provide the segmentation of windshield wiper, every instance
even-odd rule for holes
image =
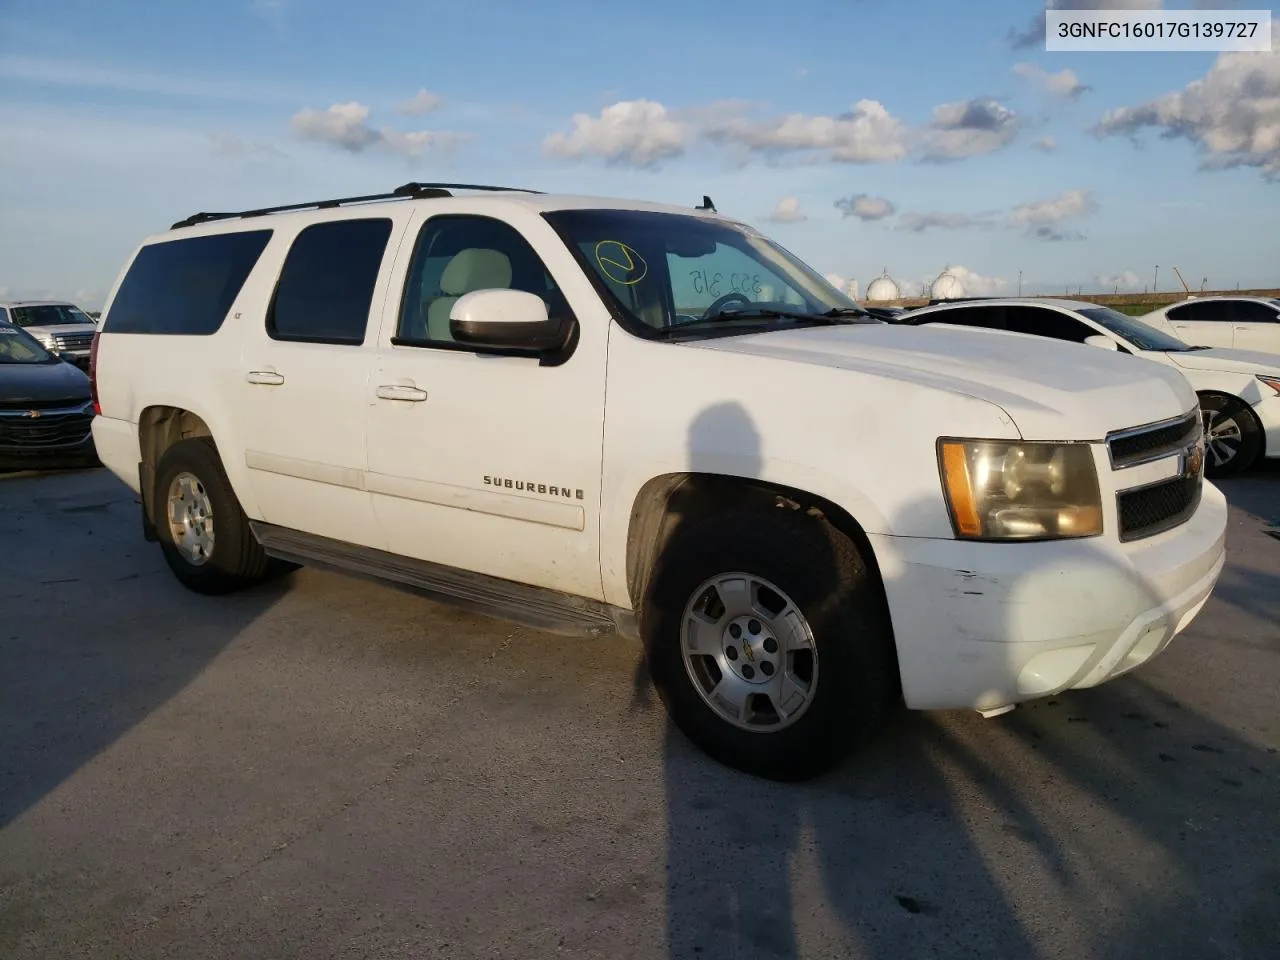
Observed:
[[[739,310],[722,310],[701,319],[697,323],[722,321],[732,319],[766,319],[781,318],[810,323],[831,323],[835,324],[856,322],[853,317],[871,316],[858,308],[838,308],[815,314],[768,307],[753,307]]]

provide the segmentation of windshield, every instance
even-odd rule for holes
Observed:
[[[60,324],[93,324],[93,319],[73,305],[51,304],[53,305],[35,305],[10,308],[11,321],[22,327],[55,325]]]
[[[42,363],[57,362],[57,358],[47,350],[29,334],[14,326],[0,323],[0,363]]]
[[[1182,352],[1195,349],[1180,339],[1148,325],[1135,318],[1106,307],[1081,308],[1077,312],[1101,325],[1139,350],[1167,352]]]
[[[856,303],[784,248],[757,233],[733,224],[692,215],[619,210],[575,210],[550,212],[544,215],[597,281],[623,325],[640,336],[667,338],[757,332],[827,322],[842,311],[861,313]],[[850,316],[840,320],[879,323],[876,319]],[[780,311],[786,316],[770,316],[769,311]]]

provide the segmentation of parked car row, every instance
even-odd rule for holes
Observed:
[[[93,415],[89,377],[75,365],[52,353],[24,329],[7,322],[0,322],[0,469],[90,466],[98,463],[91,431]]]
[[[980,298],[936,303],[900,313],[890,322],[908,325],[954,325],[1043,337],[1120,352],[1177,369],[1194,387],[1204,416],[1208,448],[1207,477],[1214,479],[1238,475],[1263,458],[1280,458],[1280,302],[1261,298],[1222,298],[1188,301],[1135,318],[1098,304],[1066,299],[1014,298]],[[1247,323],[1209,319],[1186,320],[1184,309],[1212,304],[1211,313],[1195,313],[1195,317],[1253,318]],[[1204,343],[1226,339],[1226,345],[1212,346]],[[1254,344],[1252,350],[1238,348],[1240,342]]]
[[[1104,682],[1154,658],[1197,617],[1224,568],[1227,509],[1223,492],[1204,480],[1205,431],[1186,365],[1143,358],[1196,354],[1103,314],[1080,328],[1116,347],[1106,351],[1007,332],[1012,302],[983,331],[958,323],[890,323],[874,317],[761,232],[713,209],[415,182],[385,194],[189,217],[138,244],[109,294],[91,362],[95,445],[107,468],[140,495],[141,529],[187,588],[222,594],[311,563],[383,579],[507,619],[584,637],[615,630],[642,640],[650,675],[676,725],[709,754],[742,770],[787,779],[820,773],[868,733],[891,700],[915,709],[973,709],[994,717],[1025,701]],[[1073,304],[1045,321],[1074,319]]]
[[[73,303],[62,301],[46,301],[27,300],[0,302],[0,323],[9,323],[23,329],[40,342],[45,349],[87,371],[93,336],[97,329],[95,321]]]

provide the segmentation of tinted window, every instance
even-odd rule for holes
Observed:
[[[1197,319],[1196,314],[1196,309],[1200,304],[1189,303],[1173,307],[1166,311],[1166,316],[1169,320],[1183,323],[1192,322]]]
[[[0,364],[35,363],[45,363],[52,364],[60,362],[28,333],[13,325],[0,324]]]
[[[7,323],[9,320],[8,314],[6,309],[0,306],[0,324]]]
[[[136,256],[116,294],[101,328],[106,333],[209,335],[217,331],[272,234],[269,229],[163,241],[144,246]]]
[[[1012,306],[1005,309],[1006,328],[1011,331],[1073,342],[1083,343],[1086,338],[1094,334],[1095,330],[1066,314],[1043,308]]]
[[[1170,352],[1180,352],[1195,349],[1179,339],[1146,324],[1136,318],[1127,316],[1107,307],[1097,305],[1077,310],[1080,314],[1098,323],[1130,345],[1140,350]]]
[[[473,216],[444,216],[429,218],[420,231],[406,283],[397,330],[397,340],[427,345],[453,343],[449,322],[450,309],[463,294],[485,289],[512,289],[542,296],[552,317],[567,310],[567,303],[537,253],[515,228],[499,220]]]
[[[1235,305],[1236,311],[1235,322],[1244,323],[1275,323],[1280,322],[1280,316],[1275,307],[1271,307],[1265,304],[1253,301],[1237,301]]]
[[[1232,322],[1234,315],[1234,304],[1230,301],[1201,301],[1183,305],[1179,309],[1179,313],[1175,316],[1174,311],[1169,311],[1169,317],[1180,322]]]
[[[920,317],[919,323],[944,323],[994,329],[1004,329],[1004,308],[995,306],[955,308],[926,314]]]
[[[358,344],[364,341],[374,289],[392,225],[391,219],[381,218],[338,221],[313,225],[302,230],[294,241],[284,264],[267,320],[268,333],[273,339]]]

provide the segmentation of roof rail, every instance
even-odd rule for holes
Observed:
[[[990,296],[961,296],[963,297],[945,298],[931,298],[928,303],[930,306],[934,305],[963,302],[981,301],[1001,298]]]
[[[385,200],[435,198],[452,196],[452,190],[472,190],[498,192],[519,192],[537,194],[542,192],[520,188],[473,184],[408,182],[388,193],[384,193],[282,205],[236,212],[199,212],[171,225],[172,230],[218,220],[255,217],[269,214],[310,209],[326,209],[353,204]]]

